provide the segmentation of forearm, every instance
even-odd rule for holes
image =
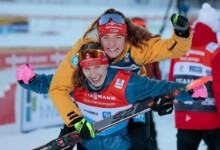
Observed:
[[[126,89],[126,95],[125,95],[128,102],[132,104],[133,103],[138,100],[142,100],[148,97],[155,97],[172,90],[175,90],[176,88],[181,86],[184,85],[183,83],[171,82],[163,80],[164,81],[155,80],[151,80],[146,77],[138,77],[138,75],[132,75],[132,76],[129,81],[129,83]],[[178,97],[180,101],[194,101],[190,96],[188,92]]]
[[[191,101],[198,102],[198,100],[194,100],[191,96],[189,92],[184,92],[186,93],[183,93],[175,97],[175,100],[182,101]]]
[[[190,30],[190,36],[187,38],[183,38],[179,37],[174,34],[173,35],[170,39],[167,39],[153,38],[148,41],[146,41],[146,45],[149,45],[141,47],[143,48],[142,52],[140,49],[133,47],[132,47],[131,51],[131,55],[134,60],[136,64],[141,65],[161,61],[168,59],[174,58],[178,58],[182,56],[190,49],[192,41],[192,34]]]
[[[28,90],[34,91],[35,92],[39,94],[48,94],[49,89],[51,81],[53,76],[52,74],[50,75],[40,74],[36,74],[36,76],[34,80],[29,84],[21,84],[22,87]]]
[[[61,90],[60,93],[55,90],[49,92],[49,95],[53,103],[58,111],[64,122],[68,127],[72,127],[73,125],[74,120],[76,120],[81,117],[83,117],[77,106],[75,104],[71,98],[69,94],[67,94]]]
[[[179,37],[173,33],[172,37],[170,39],[166,39],[158,41],[156,43],[154,47],[157,48],[159,48],[160,51],[158,53],[152,61],[153,62],[165,60],[165,59],[178,58],[182,56],[190,49],[192,42],[192,38],[193,36],[191,31],[190,29],[190,34],[188,38],[185,38]],[[160,47],[157,46],[159,45]]]
[[[180,37],[176,35],[173,32],[172,41],[175,41],[176,43],[174,47],[171,47],[170,51],[171,50],[173,54],[172,58],[178,58],[184,55],[191,47],[193,35],[191,29],[190,27],[189,32],[190,34],[188,38],[186,38]]]

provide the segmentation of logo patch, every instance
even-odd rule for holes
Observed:
[[[79,61],[78,62],[78,58],[76,54],[72,59],[71,61],[75,68],[76,68]]]
[[[192,66],[190,66],[189,71],[191,72],[202,73],[202,67]]]
[[[84,109],[84,111],[93,115],[96,115],[97,117],[98,113],[99,112],[96,112]]]
[[[141,122],[145,123],[146,122],[145,118],[145,114],[140,114],[142,115],[139,115],[133,118],[133,121],[136,122]]]
[[[115,86],[117,88],[122,89],[123,85],[125,81],[126,80],[118,79],[117,80]]]
[[[128,52],[125,56],[124,62],[130,62],[129,58],[129,54]]]
[[[219,45],[215,43],[212,42],[208,44],[206,48],[208,50],[212,53],[219,47]]]
[[[120,31],[116,29],[110,29],[110,32],[114,33],[118,33]]]
[[[186,115],[186,117],[185,121],[187,122],[192,119],[191,118],[189,115]]]
[[[102,115],[103,113],[103,118],[107,118],[107,117],[111,116],[111,112],[103,112]]]

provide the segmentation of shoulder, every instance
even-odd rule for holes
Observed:
[[[84,39],[94,39],[98,41],[99,40],[98,37],[98,31],[97,26],[98,28],[97,21],[98,18],[94,20],[87,29],[83,36]]]
[[[107,80],[108,80],[112,81],[117,74],[118,74],[119,70],[118,69],[114,69],[109,67],[107,71]]]
[[[140,75],[136,73],[132,73],[130,78],[129,83],[133,83],[138,84],[136,83],[141,84],[148,82],[149,78],[146,76],[140,76]]]
[[[205,49],[211,53],[212,55],[212,63],[220,62],[220,57],[219,59],[220,54],[219,56],[220,50],[220,45],[219,44],[214,42],[211,42],[207,44],[205,48]]]

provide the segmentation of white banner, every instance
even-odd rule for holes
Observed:
[[[36,129],[45,127],[49,127],[54,126],[63,125],[64,123],[58,112],[52,102],[48,94],[38,94],[34,92],[32,92],[28,90],[23,89],[22,109],[22,132],[27,132]],[[33,70],[37,73],[42,74],[42,73],[47,74],[52,74],[55,72],[56,68],[48,68],[44,69],[39,69]]]

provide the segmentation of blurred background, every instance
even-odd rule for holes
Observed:
[[[190,21],[194,21],[197,17],[198,12],[204,2],[208,2],[220,13],[220,0],[124,0],[28,0],[0,0],[0,142],[0,149],[4,150],[6,149],[10,150],[14,149],[21,150],[34,148],[51,140],[57,137],[63,122],[48,96],[49,95],[41,95],[22,89],[17,83],[15,77],[16,68],[21,65],[27,63],[31,64],[35,67],[35,72],[40,73],[49,74],[54,73],[57,67],[74,44],[83,34],[92,21],[103,13],[107,8],[114,8],[122,12],[128,17],[140,17],[146,20],[148,30],[154,34],[160,34],[163,39],[171,37],[173,31],[173,27],[170,18],[173,13],[177,13],[188,17]],[[158,139],[160,150],[176,150],[176,130],[174,126],[174,120],[173,115],[161,117],[155,116],[156,127],[158,132]],[[162,75],[162,79],[166,80],[169,72],[169,67],[170,59],[160,63],[160,67]],[[201,143],[200,150],[205,150],[205,145]]]

